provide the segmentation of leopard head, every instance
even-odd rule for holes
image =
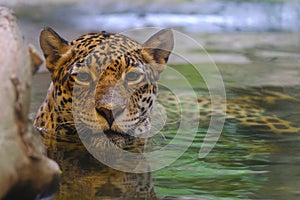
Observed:
[[[70,42],[66,41],[50,28],[46,28],[41,33],[40,42],[46,61],[46,66],[51,74],[52,82],[46,99],[43,105],[38,114],[35,122],[36,126],[46,126],[46,129],[50,129],[61,130],[65,127],[76,129],[88,130],[87,134],[94,134],[103,133],[116,144],[124,144],[128,136],[140,136],[148,132],[150,128],[149,116],[157,96],[157,82],[161,73],[165,69],[170,53],[173,48],[173,35],[171,29],[164,29],[151,36],[143,45],[123,35],[104,32],[87,34],[80,37]],[[45,115],[54,115],[48,117],[46,122]]]

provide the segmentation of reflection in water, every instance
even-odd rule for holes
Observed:
[[[52,158],[57,161],[61,168],[62,172],[62,178],[60,190],[54,199],[64,200],[75,199],[88,199],[86,200],[95,199],[156,199],[150,173],[128,173],[116,170],[108,167],[99,162],[89,154],[81,144],[61,142],[57,142],[53,141],[48,148],[48,155]]]

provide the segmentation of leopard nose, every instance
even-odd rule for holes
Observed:
[[[114,118],[112,110],[102,107],[98,108],[96,108],[97,112],[106,120],[110,127],[111,127],[112,124],[114,120]]]
[[[110,127],[111,127],[115,119],[123,110],[122,108],[118,109],[113,109],[113,110],[105,108],[106,107],[99,107],[101,108],[96,108],[96,110],[98,113],[100,115],[106,120]]]

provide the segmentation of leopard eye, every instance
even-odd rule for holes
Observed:
[[[83,72],[81,72],[76,75],[78,81],[83,82],[89,82],[91,79],[91,77],[89,73]]]
[[[139,82],[143,79],[143,74],[140,72],[130,71],[132,72],[128,72],[126,75],[126,80],[130,82],[136,82],[134,83]]]

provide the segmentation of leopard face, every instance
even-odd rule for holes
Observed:
[[[95,134],[102,132],[116,144],[120,145],[124,144],[128,136],[141,136],[146,133],[150,128],[149,116],[157,95],[157,83],[160,74],[164,69],[173,46],[173,38],[172,31],[168,29],[162,30],[152,36],[143,45],[123,35],[104,32],[98,33],[87,34],[80,37],[71,42],[66,41],[50,28],[47,28],[42,31],[40,38],[41,47],[46,59],[46,65],[51,75],[52,81],[46,99],[38,112],[34,122],[36,126],[48,134],[73,134],[79,129],[89,130],[89,134]]]

